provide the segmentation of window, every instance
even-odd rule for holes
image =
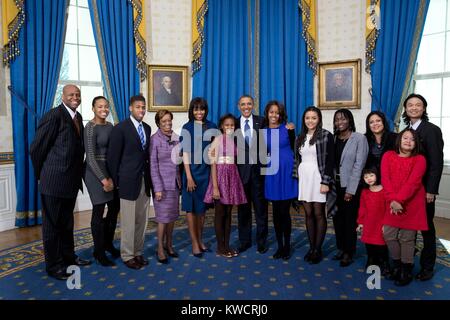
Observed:
[[[100,95],[104,95],[103,85],[101,79],[101,72],[92,26],[88,4],[88,0],[71,0],[70,2],[63,56],[58,86],[55,98],[54,106],[60,105],[61,101],[62,87],[67,84],[74,84],[80,87],[82,102],[77,110],[81,113],[85,124],[93,118],[91,103],[94,97]]]
[[[450,0],[431,0],[427,14],[425,26],[417,59],[415,72],[412,83],[412,91],[421,94],[427,99],[428,105],[427,110],[430,121],[440,127],[444,137],[450,137]],[[450,142],[444,143],[444,156],[446,164],[450,164]]]

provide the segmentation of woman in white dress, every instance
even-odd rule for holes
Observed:
[[[298,200],[303,202],[306,215],[306,227],[310,244],[310,248],[305,256],[305,260],[312,264],[318,264],[322,259],[322,246],[325,237],[327,226],[327,220],[325,210],[325,206],[327,202],[333,175],[334,157],[334,142],[333,135],[328,131],[322,128],[322,115],[320,109],[313,107],[308,107],[303,114],[301,132],[296,140],[295,147],[296,169],[299,183],[299,195]],[[329,205],[328,209],[329,211],[333,208]]]

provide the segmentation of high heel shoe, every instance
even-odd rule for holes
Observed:
[[[304,261],[309,262],[311,260],[311,256],[313,252],[313,249],[309,249],[309,250],[304,257]]]
[[[174,258],[178,258],[179,256],[179,255],[176,251],[172,249],[172,251],[168,250],[170,249],[166,247],[164,249],[169,256]]]
[[[272,259],[278,259],[282,258],[283,254],[283,253],[282,249],[279,248],[272,257],[274,258]]]
[[[202,258],[203,256],[203,252],[196,253],[192,252],[192,255],[197,258]]]
[[[169,261],[167,257],[163,258],[165,259],[160,259],[157,251],[156,253],[156,257],[158,262],[162,264],[168,264]]]
[[[314,250],[311,255],[309,263],[312,264],[317,264],[321,262],[322,260],[322,252],[319,250]]]

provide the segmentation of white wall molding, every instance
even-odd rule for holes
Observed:
[[[14,169],[14,164],[6,164],[4,165],[0,165],[0,232],[3,231],[13,229],[15,228],[15,223],[16,201],[17,203],[16,194],[15,182]]]

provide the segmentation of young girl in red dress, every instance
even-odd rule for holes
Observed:
[[[407,128],[398,135],[396,143],[396,151],[389,151],[384,154],[381,164],[382,178],[382,184],[385,190],[387,202],[387,207],[383,223],[383,234],[393,262],[392,280],[399,286],[408,285],[412,280],[412,272],[414,259],[415,241],[417,230],[428,230],[426,211],[426,195],[422,180],[426,170],[426,159],[419,153],[420,143],[417,133],[413,129]]]
[[[379,174],[377,169],[374,167],[363,170],[363,177],[367,188],[363,189],[361,195],[357,223],[358,223],[357,232],[362,232],[361,241],[365,244],[368,258],[366,265],[366,269],[372,265],[376,265],[380,267],[384,276],[388,275],[389,271],[389,262],[388,249],[384,240],[382,230],[384,217],[386,209],[385,191],[379,180]]]

